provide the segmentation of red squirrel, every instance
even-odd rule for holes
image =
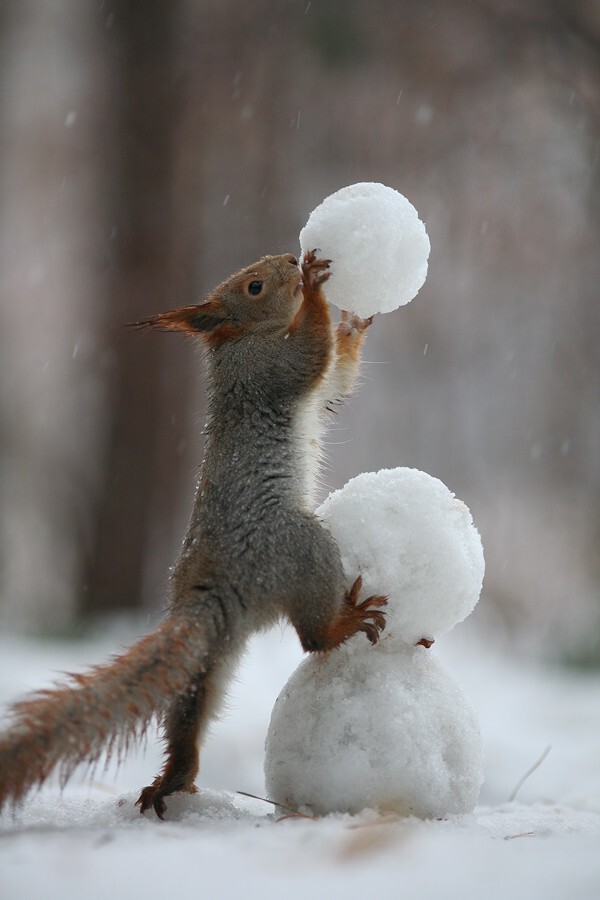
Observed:
[[[152,719],[160,719],[166,741],[166,761],[162,772],[142,792],[137,802],[142,813],[152,808],[163,819],[166,797],[176,791],[195,792],[200,746],[210,721],[220,707],[228,683],[250,635],[286,618],[294,625],[305,652],[329,651],[360,631],[374,644],[385,625],[385,597],[373,596],[359,602],[360,575],[347,591],[337,543],[314,515],[313,493],[319,458],[319,436],[328,405],[352,391],[365,332],[370,322],[344,312],[335,330],[322,286],[329,276],[329,262],[308,251],[300,268],[294,255],[267,256],[235,274],[212,291],[205,302],[164,313],[137,324],[144,327],[179,331],[202,338],[206,351],[210,399],[204,458],[194,507],[179,559],[173,569],[165,618],[156,630],[108,663],[69,677],[68,682],[28,697],[12,707],[12,725],[0,735],[0,805],[17,802],[58,768],[63,783],[81,761],[96,762],[104,751],[123,753],[131,742],[143,735]]]

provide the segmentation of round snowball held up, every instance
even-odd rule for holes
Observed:
[[[482,748],[477,718],[467,699],[427,646],[470,614],[477,602],[482,584],[484,565],[481,540],[466,506],[439,480],[415,469],[401,468],[359,475],[325,501],[317,512],[338,542],[349,586],[359,571],[363,577],[362,595],[387,594],[387,627],[379,643],[372,647],[361,633],[331,653],[308,657],[291,677],[276,702],[266,740],[265,774],[268,797],[284,806],[306,807],[316,813],[357,812],[366,807],[426,818],[471,812],[476,804],[483,777]]]
[[[430,243],[425,227],[415,208],[401,193],[383,184],[366,182],[347,186],[327,197],[311,214],[300,234],[301,252],[318,248],[320,257],[332,259],[331,277],[326,286],[327,297],[335,305],[365,318],[377,313],[387,313],[412,300],[423,285],[427,274]]]

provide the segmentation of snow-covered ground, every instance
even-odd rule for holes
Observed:
[[[472,815],[437,822],[381,817],[368,811],[356,817],[292,818],[278,821],[270,805],[235,794],[238,790],[264,795],[262,772],[263,744],[273,700],[302,655],[292,631],[277,631],[255,639],[233,691],[227,714],[216,727],[203,755],[201,782],[207,789],[197,795],[169,799],[166,822],[141,817],[133,805],[140,787],[148,783],[160,766],[160,748],[151,734],[146,752],[133,754],[123,765],[73,779],[62,793],[54,782],[28,799],[18,811],[0,815],[0,896],[5,900],[156,897],[197,898],[342,897],[346,900],[371,896],[475,898],[600,898],[600,676],[582,676],[518,662],[480,644],[468,622],[438,642],[430,652],[437,653],[471,699],[481,718],[486,765],[480,804]],[[49,684],[54,672],[79,668],[103,658],[134,634],[121,625],[94,641],[76,644],[40,643],[6,636],[0,640],[0,701],[7,702],[29,689]],[[511,791],[549,745],[552,749],[510,802]]]

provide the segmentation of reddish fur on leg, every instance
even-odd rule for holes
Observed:
[[[162,820],[166,809],[164,798],[176,792],[196,793],[197,789],[194,782],[199,770],[199,733],[202,721],[205,716],[206,687],[209,676],[204,676],[192,683],[186,692],[176,699],[165,720],[164,725],[167,742],[167,760],[161,775],[157,776],[151,784],[143,789],[136,803],[140,808],[141,813],[153,808],[157,816]]]
[[[323,327],[329,331],[331,324],[329,305],[321,290],[321,285],[331,276],[327,270],[330,264],[330,260],[322,260],[317,258],[314,251],[307,251],[302,262],[302,288],[304,300],[290,327],[290,334],[297,333],[305,322],[310,317],[312,327]]]
[[[372,324],[373,316],[363,319],[346,311],[342,311],[340,320],[336,329],[336,352],[340,364],[353,370],[358,365],[361,350],[366,334],[367,328]]]

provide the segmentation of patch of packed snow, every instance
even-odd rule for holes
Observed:
[[[425,227],[413,205],[398,191],[379,183],[364,182],[347,186],[329,196],[313,210],[300,234],[301,253],[318,248],[320,257],[332,259],[332,276],[326,286],[327,297],[335,305],[363,317],[390,312],[414,298],[426,280],[430,243]]]

